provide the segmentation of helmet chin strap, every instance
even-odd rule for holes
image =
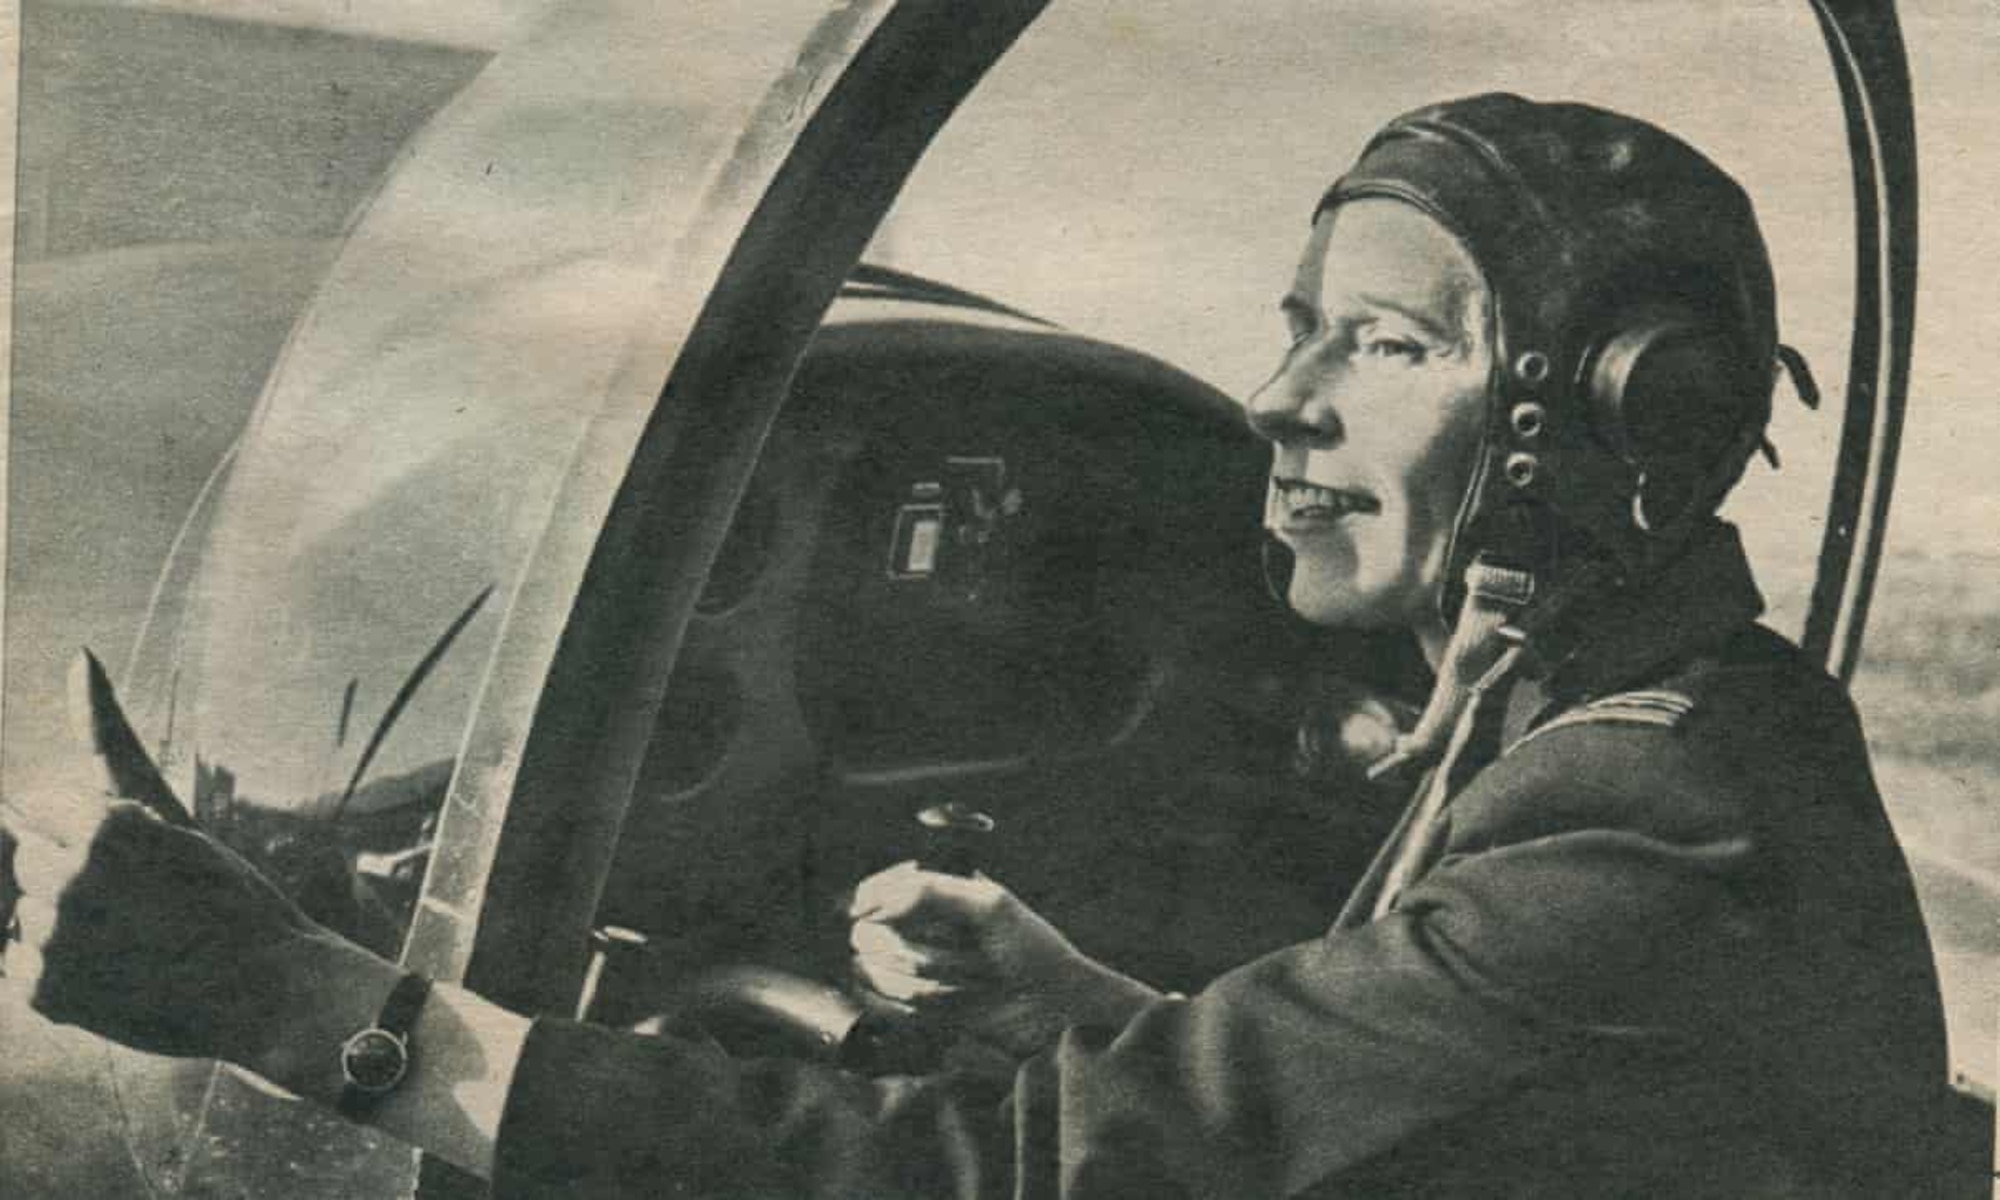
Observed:
[[[1448,742],[1462,742],[1476,701],[1512,673],[1525,648],[1512,623],[1535,596],[1535,576],[1527,571],[1495,564],[1481,555],[1468,564],[1465,574],[1466,596],[1441,659],[1436,684],[1414,729],[1398,738],[1390,753],[1368,768],[1371,780],[1410,764],[1428,766],[1447,756]]]
[[[1400,842],[1394,844],[1372,908],[1378,918],[1393,908],[1402,891],[1420,872],[1440,813],[1459,786],[1467,748],[1487,718],[1491,703],[1526,652],[1526,642],[1511,622],[1534,597],[1535,577],[1527,571],[1500,566],[1480,557],[1468,566],[1465,575],[1467,594],[1439,665],[1438,682],[1414,730],[1398,739],[1392,751],[1368,770],[1371,779],[1412,763],[1432,768],[1407,818]]]

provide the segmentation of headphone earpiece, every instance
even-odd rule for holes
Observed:
[[[1634,496],[1634,521],[1651,533],[1693,506],[1714,504],[1740,473],[1746,456],[1764,422],[1753,413],[1745,362],[1736,343],[1712,322],[1684,308],[1666,308],[1635,313],[1584,359],[1584,395],[1594,433],[1643,481]]]

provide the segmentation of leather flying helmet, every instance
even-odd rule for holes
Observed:
[[[1586,562],[1616,581],[1634,582],[1678,550],[1739,479],[1769,420],[1777,351],[1772,269],[1749,199],[1733,178],[1685,143],[1642,121],[1593,107],[1488,94],[1419,109],[1387,124],[1325,196],[1318,211],[1364,197],[1389,197],[1414,205],[1445,226],[1466,245],[1489,290],[1494,364],[1480,457],[1454,527],[1441,607],[1449,621],[1463,602],[1465,568],[1477,558],[1526,573],[1544,586],[1570,580]]]

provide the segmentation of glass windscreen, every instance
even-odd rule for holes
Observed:
[[[781,3],[766,23],[732,22],[695,41],[644,5],[559,5],[495,57],[407,148],[345,243],[274,371],[225,478],[189,536],[186,594],[170,584],[142,649],[129,682],[148,734],[205,823],[235,832],[250,851],[317,841],[323,829],[394,904],[333,922],[393,953],[395,936],[423,872],[422,849],[508,604],[585,429],[661,304],[661,277],[679,248],[677,235],[771,80],[787,66],[824,6]],[[280,857],[279,868],[318,871]],[[583,468],[616,473],[622,461]]]
[[[655,395],[676,345],[658,338],[663,311],[684,322],[702,297],[679,275],[697,218],[755,119],[775,146],[768,96],[833,17],[848,38],[878,10],[809,0],[690,5],[561,0],[405,11],[394,5],[41,6],[25,24],[24,260],[18,425],[9,614],[8,757],[10,787],[79,774],[63,717],[62,670],[78,641],[107,660],[140,736],[203,824],[268,871],[315,917],[393,957],[423,878],[437,812],[524,572],[566,480],[621,476],[644,414],[606,417],[607,397],[641,374]],[[93,1113],[89,1120],[4,1120],[0,1192],[297,1196],[401,1195],[412,1171],[409,1152],[300,1104],[279,1104],[230,1073],[77,1045],[8,1005],[0,1037],[29,1060],[0,1068],[0,1102],[51,1089]],[[604,460],[578,463],[585,440]]]

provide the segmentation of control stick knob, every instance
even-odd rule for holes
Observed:
[[[838,1060],[846,1068],[870,1075],[927,1073],[939,1068],[954,1037],[949,1025],[911,1015],[868,993],[862,988],[863,1013],[848,1032],[840,1048]],[[986,839],[997,825],[991,816],[954,801],[925,806],[914,815],[923,832],[917,865],[922,870],[969,877],[979,870]]]
[[[925,832],[922,849],[917,860],[919,867],[925,870],[962,876],[971,876],[979,871],[987,839],[997,826],[993,817],[956,801],[949,801],[924,807],[917,812],[916,819]]]

